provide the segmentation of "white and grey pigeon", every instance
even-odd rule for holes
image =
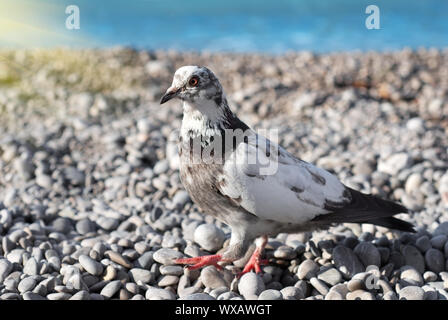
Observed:
[[[177,259],[177,263],[189,265],[193,269],[208,265],[214,265],[219,268],[218,262],[223,261],[230,262],[242,258],[256,238],[256,248],[242,273],[254,270],[260,273],[260,256],[269,236],[274,236],[280,233],[294,233],[328,228],[331,224],[348,222],[361,223],[368,223],[408,232],[415,232],[411,224],[391,216],[400,213],[408,213],[407,209],[399,204],[370,195],[364,194],[345,186],[333,174],[297,158],[276,144],[253,131],[230,110],[221,85],[214,73],[206,67],[185,66],[176,70],[172,84],[160,101],[161,105],[173,98],[178,98],[183,101],[183,117],[179,140],[180,172],[181,181],[193,200],[206,214],[210,214],[230,226],[232,232],[229,245],[223,254]],[[276,170],[266,170],[271,166]]]

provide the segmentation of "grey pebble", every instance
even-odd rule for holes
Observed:
[[[341,273],[336,269],[335,268],[331,268],[329,269],[324,271],[318,274],[317,278],[320,280],[324,281],[327,284],[331,286],[333,286],[339,283],[343,280],[342,277]]]
[[[283,300],[283,296],[281,292],[277,290],[270,289],[262,291],[258,297],[258,300]]]
[[[310,259],[306,259],[300,264],[298,268],[297,273],[298,278],[302,280],[305,279],[310,280],[313,276],[314,278],[319,270],[319,267],[317,263]]]
[[[34,257],[30,257],[32,258],[28,259],[24,266],[23,271],[25,274],[30,275],[35,275],[39,274],[39,265]]]
[[[425,253],[425,260],[429,270],[434,272],[437,273],[442,272],[445,268],[445,261],[443,253],[439,250],[432,248]]]
[[[192,294],[181,298],[178,300],[217,300],[208,294],[204,293],[194,293]]]
[[[68,293],[60,292],[56,293],[52,293],[47,295],[47,299],[50,300],[67,300],[72,297],[72,295]]]
[[[122,286],[122,284],[120,280],[115,280],[106,284],[101,291],[100,294],[106,298],[111,298],[119,291]]]
[[[11,262],[6,259],[0,259],[0,283],[4,283],[3,282],[12,270],[13,268],[13,264],[12,266]]]
[[[224,232],[213,224],[200,224],[196,229],[194,233],[194,241],[198,244],[204,249],[210,252],[215,252],[222,248],[225,238]]]
[[[296,258],[297,254],[297,253],[293,248],[284,245],[277,248],[274,252],[274,257],[280,259],[291,260]]]
[[[94,260],[88,256],[86,255],[82,255],[80,256],[79,257],[79,262],[84,269],[89,273],[92,275],[97,276],[102,274],[104,269],[102,264]]]
[[[163,248],[158,250],[154,253],[152,258],[157,262],[162,264],[165,265],[173,265],[175,264],[174,260],[179,258],[183,258],[184,256],[182,253],[173,249],[165,248]]]
[[[372,243],[368,242],[361,242],[355,247],[354,252],[358,257],[359,259],[366,267],[372,265],[380,267],[381,263],[381,256],[378,250]]]
[[[399,292],[399,299],[402,300],[424,300],[424,297],[425,293],[423,289],[417,286],[409,286],[402,288]]]
[[[79,291],[73,295],[73,296],[68,299],[70,300],[90,300],[90,295],[88,291],[84,290],[80,291]]]
[[[310,281],[311,285],[321,294],[324,296],[329,292],[329,289],[327,285],[322,281],[315,277],[314,277],[310,279]]]
[[[149,300],[174,300],[177,298],[176,297],[171,291],[163,289],[157,288],[148,288],[145,294],[146,299]]]
[[[154,280],[154,276],[153,273],[148,270],[139,268],[134,268],[129,271],[130,276],[133,280],[133,281],[137,283],[139,281],[143,282],[144,283],[149,283]]]
[[[181,266],[166,266],[164,265],[160,267],[160,273],[163,275],[168,275],[181,276],[184,272],[184,268]]]
[[[221,287],[229,287],[229,285],[225,280],[221,272],[220,272],[213,266],[209,266],[202,269],[201,272],[200,278],[204,285],[205,286],[209,288],[214,289]]]
[[[88,218],[87,218],[79,220],[76,224],[76,230],[79,234],[84,235],[91,233],[96,231],[96,227],[95,223]]]
[[[261,277],[255,273],[251,272],[249,272],[245,274],[240,277],[238,285],[238,290],[241,295],[247,299],[248,297],[253,296],[258,296],[263,290],[264,292],[265,287],[264,283]]]
[[[419,237],[416,241],[416,245],[419,250],[423,253],[424,253],[431,248],[431,242],[428,236],[425,236],[427,235]]]
[[[36,293],[32,292],[25,292],[23,295],[23,299],[26,300],[46,300],[48,299]],[[58,299],[53,299],[56,300]]]
[[[338,270],[342,273],[345,278],[351,278],[353,275],[364,271],[364,267],[358,258],[351,249],[337,244],[333,251],[333,259]]]
[[[157,283],[158,286],[161,287],[171,286],[176,285],[179,281],[179,277],[172,275],[165,275],[161,277]]]
[[[412,285],[419,286],[423,285],[424,281],[424,280],[421,274],[414,268],[410,266],[406,266],[401,268],[401,272],[400,277],[403,281],[404,279],[408,284]]]
[[[36,284],[36,280],[31,277],[26,277],[19,282],[18,287],[17,287],[20,293],[25,293],[23,292],[31,291],[35,288]]]
[[[425,260],[419,250],[415,247],[411,245],[407,245],[402,248],[402,253],[404,257],[404,263],[407,265],[414,267],[418,272],[422,274],[425,270]]]

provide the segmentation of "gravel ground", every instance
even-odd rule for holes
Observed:
[[[235,299],[386,299],[447,300],[448,294],[448,51],[427,50],[384,53],[345,53],[320,55],[304,52],[279,56],[135,51],[123,48],[105,50],[64,50],[0,51],[0,299],[98,300],[109,299]],[[191,271],[173,264],[173,258],[219,252],[228,245],[230,229],[211,217],[203,216],[183,188],[179,179],[176,140],[182,112],[178,101],[160,107],[158,100],[170,83],[175,69],[186,64],[208,65],[221,79],[233,108],[241,118],[254,128],[279,129],[281,144],[297,156],[334,172],[348,186],[399,201],[412,210],[412,214],[399,217],[416,224],[417,234],[401,233],[370,225],[346,224],[333,227],[329,230],[303,234],[281,234],[269,240],[265,255],[271,261],[261,276],[251,272],[237,280],[235,276],[247,258],[239,260],[219,271],[212,267]]]

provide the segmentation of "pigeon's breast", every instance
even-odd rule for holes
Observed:
[[[223,164],[211,163],[207,163],[200,158],[195,156],[195,153],[190,146],[189,142],[181,139],[179,143],[180,171],[180,178],[182,183],[192,199],[205,213],[210,214],[225,222],[227,220],[222,216],[230,209],[226,199],[219,192],[217,188],[217,177],[221,175],[223,167]]]

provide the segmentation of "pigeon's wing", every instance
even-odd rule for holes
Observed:
[[[262,136],[254,134],[239,144],[233,153],[225,162],[222,175],[218,178],[220,182],[218,188],[223,195],[232,199],[238,199],[239,205],[249,212],[261,218],[287,223],[302,223],[313,219],[318,216],[331,212],[327,207],[342,207],[350,202],[351,198],[345,186],[334,176],[328,172],[296,158],[280,147]]]

